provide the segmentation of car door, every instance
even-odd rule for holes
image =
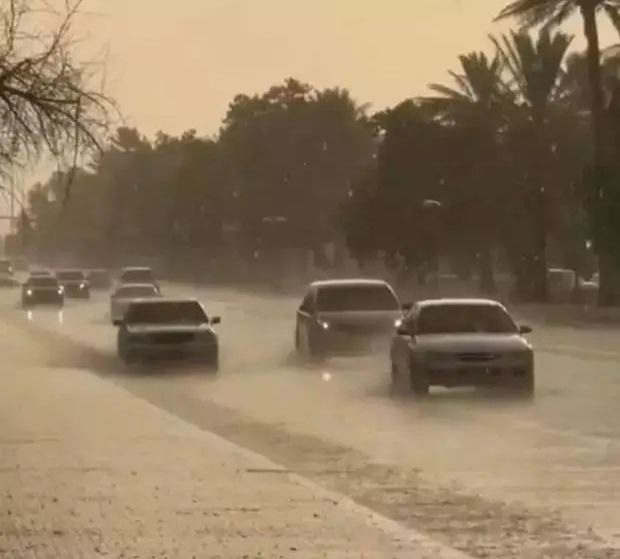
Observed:
[[[297,342],[301,339],[307,340],[311,334],[310,333],[315,316],[315,291],[311,289],[306,294],[297,312]]]

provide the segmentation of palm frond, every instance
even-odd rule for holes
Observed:
[[[604,3],[603,8],[619,35],[620,35],[620,3],[615,5],[610,3]]]
[[[578,3],[574,0],[515,0],[506,6],[495,19],[498,20],[515,17],[521,21],[527,27],[532,27],[541,25],[554,26],[560,25],[567,18],[578,8]]]

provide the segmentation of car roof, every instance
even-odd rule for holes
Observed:
[[[121,270],[121,272],[133,271],[152,271],[152,268],[144,266],[142,267],[123,267]]]
[[[416,301],[415,305],[421,308],[433,306],[465,305],[480,306],[496,306],[503,307],[502,303],[496,300],[481,298],[437,298],[435,299],[429,299]]]
[[[333,279],[316,281],[311,283],[311,287],[316,288],[340,286],[348,287],[349,286],[353,287],[358,286],[390,286],[385,280],[378,279],[356,278],[351,278],[349,279]]]

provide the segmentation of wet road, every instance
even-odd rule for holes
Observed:
[[[97,372],[155,404],[268,457],[397,520],[478,557],[620,557],[620,345],[620,331],[537,326],[532,340],[537,348],[537,396],[531,403],[506,400],[480,392],[436,390],[425,403],[390,395],[387,355],[331,360],[316,369],[298,364],[292,350],[296,298],[244,294],[230,290],[165,286],[167,294],[193,294],[201,298],[210,314],[221,315],[221,370],[216,376],[194,367],[167,365],[145,370],[126,369],[115,358],[115,329],[109,324],[107,294],[96,294],[91,302],[69,302],[61,313],[45,308],[26,313],[15,306],[17,291],[0,294],[1,313],[58,351],[58,359]]]

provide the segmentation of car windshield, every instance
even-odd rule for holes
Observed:
[[[137,303],[131,305],[126,315],[126,322],[132,324],[199,324],[208,322],[208,318],[199,303],[195,301],[186,301],[174,302],[166,301],[162,302]]]
[[[448,304],[430,306],[421,310],[417,323],[417,334],[472,333],[514,333],[518,330],[513,320],[501,307],[493,305]]]
[[[147,269],[142,269],[138,270],[128,270],[124,272],[121,277],[122,281],[126,283],[131,282],[139,283],[140,282],[150,282],[154,281],[154,275],[152,271]]]
[[[119,298],[130,298],[149,297],[156,296],[158,293],[154,286],[136,286],[124,287],[118,290],[115,295]]]
[[[398,302],[392,292],[387,286],[381,285],[349,285],[345,286],[328,286],[320,288],[317,295],[317,301],[316,306],[318,311],[366,311],[397,310],[399,307]]]
[[[65,280],[70,280],[68,281],[74,280],[76,281],[83,280],[84,276],[82,271],[60,271],[56,273],[58,279]]]
[[[33,277],[29,278],[27,284],[32,287],[48,287],[52,288],[54,287],[58,287],[58,282],[55,278],[43,276],[38,277]]]

